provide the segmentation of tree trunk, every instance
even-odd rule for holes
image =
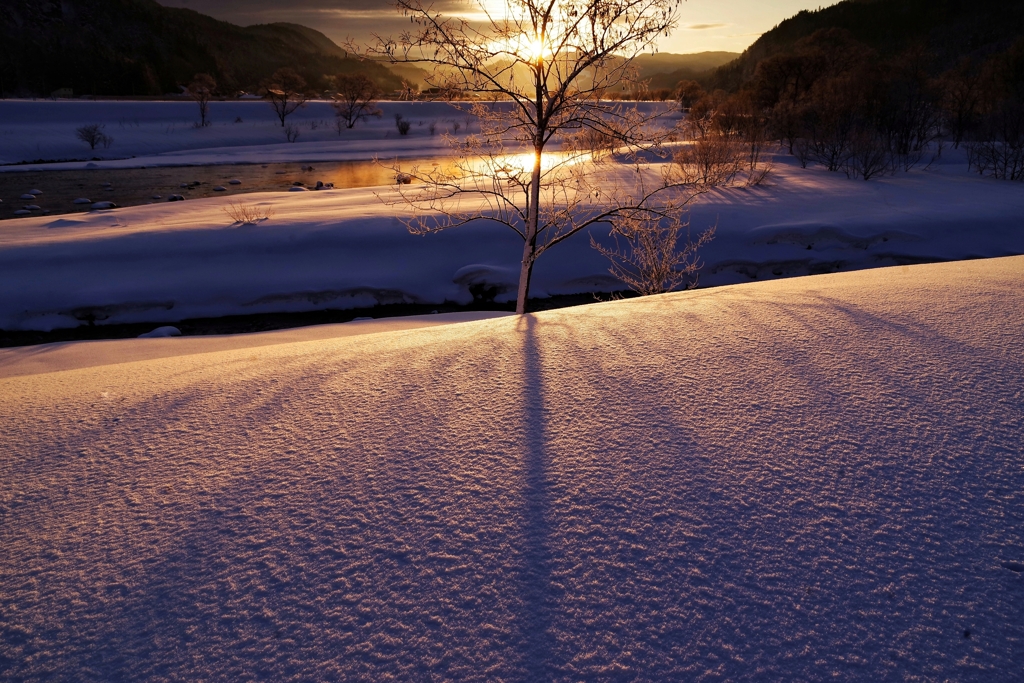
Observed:
[[[516,313],[520,315],[525,314],[528,298],[530,281],[536,256],[536,243],[538,235],[541,170],[541,164],[542,152],[539,144],[536,149],[530,188],[529,209],[527,218],[526,233],[518,290]]]

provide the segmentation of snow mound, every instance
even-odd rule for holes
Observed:
[[[161,338],[181,336],[181,332],[177,327],[171,326],[161,326],[147,333],[139,335],[138,338]]]
[[[92,204],[91,207],[93,209],[100,210],[117,208],[117,206],[114,202],[110,201],[100,201]]]
[[[77,198],[72,202],[77,205],[86,204],[90,204],[94,203],[90,199],[86,198]]]
[[[470,264],[457,270],[452,280],[456,284],[465,288],[474,299],[501,302],[515,299],[517,291],[519,272],[513,268],[482,264]]]
[[[73,219],[61,218],[46,223],[46,227],[51,228],[79,227],[87,224],[85,221]]]
[[[112,363],[1,378],[0,585],[6,678],[48,680],[79,670],[92,679],[259,680],[1013,680],[1024,667],[1024,471],[1020,462],[1024,407],[1024,257],[881,269],[719,288],[430,328],[268,343],[258,334],[244,347],[224,348],[227,338],[97,342],[0,352],[0,372],[74,351]],[[139,346],[170,355],[132,361]],[[336,326],[354,332],[380,321]]]

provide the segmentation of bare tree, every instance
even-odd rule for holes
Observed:
[[[200,73],[195,75],[192,81],[187,87],[187,91],[189,95],[198,105],[201,119],[200,126],[205,127],[209,125],[208,114],[209,103],[217,86],[216,82],[210,74]]]
[[[480,120],[480,133],[454,142],[455,163],[415,175],[420,185],[399,186],[403,199],[421,213],[407,224],[414,233],[434,232],[486,219],[512,228],[524,241],[516,310],[525,313],[534,263],[543,252],[587,228],[639,210],[665,218],[678,215],[694,193],[667,191],[680,186],[667,173],[656,178],[643,163],[662,153],[660,143],[671,131],[657,126],[659,116],[600,100],[602,94],[630,80],[632,60],[675,26],[678,0],[513,0],[497,5],[481,0],[475,2],[480,22],[441,14],[422,0],[396,0],[400,12],[410,17],[412,28],[395,39],[383,37],[372,51],[394,62],[417,63],[433,69],[427,84],[453,101],[455,92],[478,100],[453,103]],[[630,182],[595,182],[595,164],[601,160],[588,149],[594,130],[615,140],[616,150],[634,163]]]
[[[985,69],[985,82],[981,106],[980,124],[967,144],[970,165],[981,174],[987,174],[999,179],[1024,180],[1024,39],[1019,39],[1010,49],[989,59]]]
[[[101,124],[84,125],[76,129],[76,137],[90,146],[90,150],[94,150],[98,144],[102,144],[104,148],[108,148],[113,142],[113,138],[105,134],[104,130],[105,126]]]
[[[612,262],[609,271],[632,290],[644,296],[671,291],[686,283],[688,288],[696,287],[697,272],[702,265],[697,254],[698,249],[711,241],[715,232],[715,227],[708,228],[694,242],[690,237],[689,227],[677,215],[667,220],[658,215],[640,210],[620,213],[612,221],[612,234],[615,244],[614,248],[605,247],[591,237],[591,245]],[[678,242],[684,227],[686,231],[686,242],[680,249]]]
[[[265,97],[274,109],[284,129],[286,118],[300,108],[305,106],[309,98],[306,82],[301,76],[292,69],[287,67],[279,69],[269,78],[264,81],[262,88]]]
[[[681,80],[676,87],[676,94],[681,106],[684,111],[687,111],[706,94],[704,90],[698,82],[691,80]]]
[[[360,74],[353,76],[344,75],[336,77],[337,94],[334,99],[333,106],[340,123],[344,122],[345,127],[351,129],[359,120],[363,120],[371,116],[379,117],[383,114],[375,105],[375,100],[381,96],[381,89],[370,79],[364,75]]]
[[[964,58],[958,66],[942,76],[941,85],[943,96],[942,105],[946,126],[953,137],[954,148],[958,148],[968,135],[978,126],[983,98],[983,83],[980,69],[968,58]]]

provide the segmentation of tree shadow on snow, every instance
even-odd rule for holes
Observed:
[[[527,680],[543,680],[551,677],[553,652],[551,627],[552,617],[550,523],[551,508],[549,471],[550,459],[547,449],[548,430],[544,402],[544,380],[541,355],[537,339],[537,319],[533,314],[521,317],[516,331],[522,338],[522,422],[523,426],[522,519],[521,579],[522,601],[518,621],[520,630],[519,639],[522,644],[521,665]]]

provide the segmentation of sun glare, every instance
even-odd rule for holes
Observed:
[[[547,48],[542,37],[538,36],[531,37],[524,34],[523,57],[532,63],[538,62],[547,57]]]

